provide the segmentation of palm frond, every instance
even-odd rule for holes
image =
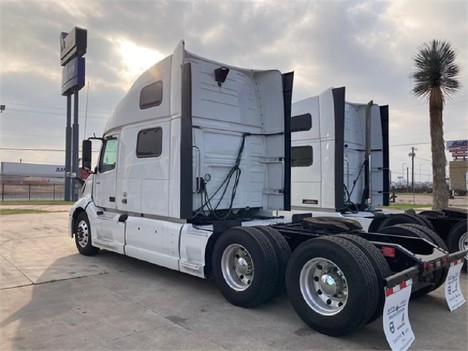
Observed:
[[[457,91],[460,87],[459,79],[460,67],[455,63],[456,55],[455,51],[451,46],[450,42],[434,40],[430,42],[422,44],[414,58],[415,70],[412,75],[414,82],[413,93],[417,96],[429,97],[432,87],[440,87],[442,94],[447,96]]]

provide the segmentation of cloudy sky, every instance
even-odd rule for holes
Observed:
[[[40,1],[0,0],[0,103],[7,108],[0,116],[0,161],[64,164],[64,132],[66,120],[66,99],[60,95],[61,71],[59,59],[59,34],[77,26],[88,30],[88,47],[86,57],[86,87],[80,91],[80,138],[102,134],[106,120],[134,80],[147,68],[172,52],[179,41],[184,38],[188,50],[201,56],[236,66],[260,69],[278,69],[284,72],[295,70],[293,101],[316,95],[330,87],[347,86],[346,99],[351,102],[366,103],[370,100],[390,108],[390,138],[392,179],[398,178],[412,162],[408,155],[413,145],[417,148],[415,162],[415,180],[428,181],[431,176],[428,111],[426,100],[411,95],[413,58],[420,44],[435,39],[450,41],[457,52],[458,63],[462,66],[460,81],[463,86],[446,104],[444,112],[445,140],[466,139],[468,134],[468,2],[464,0],[354,1],[204,1],[120,0]]]

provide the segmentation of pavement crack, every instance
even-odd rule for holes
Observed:
[[[34,282],[20,269],[10,260],[5,257],[4,255],[0,254],[0,255],[3,259],[9,263],[19,272],[29,281],[32,283],[30,284],[34,284]]]

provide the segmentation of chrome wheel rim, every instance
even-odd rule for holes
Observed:
[[[462,250],[468,250],[468,232],[466,232],[460,237],[459,242],[459,249]],[[465,256],[467,260],[468,258],[468,254]]]
[[[76,236],[77,238],[77,242],[83,249],[88,244],[89,238],[89,228],[87,222],[84,220],[82,220],[78,223]]]
[[[348,283],[343,273],[337,265],[328,259],[318,257],[310,260],[304,265],[300,273],[300,289],[304,299],[311,309],[320,314],[326,316],[332,316],[338,314],[346,305],[348,298]]]
[[[221,260],[221,269],[225,281],[233,290],[240,291],[246,290],[252,283],[254,276],[254,266],[252,258],[248,250],[239,244],[230,244],[224,251]]]

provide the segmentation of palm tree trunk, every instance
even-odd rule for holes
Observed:
[[[436,86],[431,89],[429,101],[431,145],[432,157],[433,183],[433,210],[439,210],[448,207],[448,202],[449,194],[446,182],[446,164],[445,147],[443,135],[443,108],[444,102],[441,90],[439,86]]]

